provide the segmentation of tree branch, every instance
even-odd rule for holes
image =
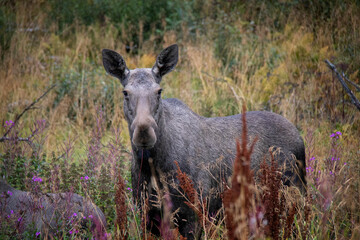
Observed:
[[[31,136],[30,136],[26,138],[16,137],[12,138],[10,137],[2,137],[0,138],[0,142],[9,141],[15,141],[13,140],[20,141],[30,141]]]
[[[358,99],[357,99],[353,93],[349,88],[346,83],[343,79],[341,75],[337,70],[335,66],[328,60],[325,60],[325,62],[332,71],[335,72],[336,75],[338,79],[342,85],[344,89],[350,97],[352,101],[352,102],[358,109],[360,112],[360,103]],[[344,72],[343,75],[345,76]]]
[[[0,142],[8,141],[12,140],[21,141],[25,141],[29,143],[31,146],[31,138],[33,137],[34,133],[30,134],[27,138],[13,137],[6,137],[17,123],[22,116],[29,110],[33,108],[33,106],[49,93],[52,89],[56,87],[56,84],[53,84],[50,88],[46,90],[43,94],[25,108],[15,119],[13,123],[1,138],[0,137]]]
[[[343,76],[347,82],[348,82],[356,88],[358,92],[359,91],[360,93],[360,86],[355,83],[347,78],[345,74],[343,72]]]

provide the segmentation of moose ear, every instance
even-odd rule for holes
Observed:
[[[152,69],[153,73],[158,77],[160,83],[161,77],[170,72],[174,69],[178,61],[178,46],[179,45],[175,44],[168,47],[161,52],[158,56],[156,60],[156,62]]]
[[[106,72],[115,77],[119,79],[122,85],[125,87],[127,83],[127,77],[129,73],[129,71],[124,60],[121,55],[114,51],[107,49],[103,49],[102,52],[103,64],[106,71]]]

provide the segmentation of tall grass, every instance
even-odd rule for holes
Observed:
[[[164,98],[178,97],[196,112],[206,117],[223,116],[239,113],[244,105],[250,110],[269,110],[285,116],[299,128],[305,140],[307,152],[307,170],[308,190],[307,197],[300,197],[295,188],[281,188],[279,195],[283,196],[287,211],[281,219],[281,227],[271,236],[265,228],[259,228],[258,236],[300,239],[310,238],[335,239],[355,239],[360,236],[359,203],[360,114],[322,60],[329,58],[355,82],[359,84],[360,72],[360,7],[357,1],[332,1],[328,4],[311,1],[276,1],[266,2],[254,0],[246,2],[188,1],[135,1],[127,5],[122,1],[67,1],[63,5],[56,1],[1,1],[0,8],[0,124],[0,138],[7,130],[6,121],[13,120],[23,109],[54,83],[58,86],[33,109],[26,113],[11,134],[22,137],[29,136],[37,123],[46,123],[36,136],[36,151],[25,142],[0,142],[0,156],[1,176],[15,187],[30,191],[29,181],[35,175],[46,179],[41,190],[47,192],[73,191],[91,198],[105,213],[110,234],[115,238],[127,235],[131,238],[153,237],[141,228],[143,218],[132,200],[129,174],[130,140],[122,110],[121,84],[105,74],[101,61],[101,48],[113,49],[123,54],[129,68],[152,66],[160,49],[173,43],[180,44],[180,61],[175,71],[163,79]],[[224,218],[216,223],[204,217],[201,225],[205,231],[204,238],[225,238]],[[119,232],[124,224],[115,205],[126,207],[127,232]],[[193,205],[199,208],[206,203],[194,201]],[[260,206],[257,213],[265,213],[266,207]],[[86,175],[90,181],[83,181]]]

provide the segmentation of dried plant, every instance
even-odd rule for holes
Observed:
[[[254,139],[249,148],[247,146],[247,131],[245,106],[244,106],[242,118],[243,129],[242,132],[242,142],[237,141],[236,144],[237,155],[234,161],[233,174],[231,180],[231,187],[224,192],[223,201],[225,209],[225,221],[229,239],[247,239],[250,235],[249,225],[248,225],[250,217],[255,210],[255,203],[254,194],[255,189],[254,176],[253,172],[250,168],[250,161],[252,152],[257,139]]]
[[[270,159],[270,167],[267,163],[265,158],[260,167],[261,174],[260,177],[260,184],[263,189],[261,199],[262,205],[264,206],[265,212],[264,218],[267,220],[267,224],[265,227],[265,235],[274,239],[280,239],[280,230],[282,226],[281,223],[283,219],[283,213],[285,206],[283,193],[281,192],[282,180],[282,174],[279,167],[275,161],[274,153],[269,149]]]
[[[148,224],[154,224],[151,222],[149,222],[148,215],[150,208],[149,201],[149,197],[142,196],[142,199],[144,199],[144,204],[142,204],[142,208],[141,213],[142,213],[141,218],[141,225],[142,235],[142,239],[153,240],[157,239],[153,236],[153,234],[147,230]],[[152,227],[157,227],[155,226],[149,226]]]
[[[179,232],[178,228],[175,228],[173,232],[173,236],[174,238],[172,239],[186,240],[187,238],[182,236]]]
[[[118,175],[118,181],[116,185],[115,196],[116,219],[115,222],[115,234],[116,232],[115,238],[119,240],[123,240],[128,238],[127,223],[127,212],[125,190],[125,186],[126,188],[125,182],[120,173]]]
[[[179,184],[180,188],[184,191],[186,198],[185,204],[189,206],[194,212],[198,218],[199,223],[202,224],[203,221],[207,214],[203,213],[201,205],[206,203],[201,203],[198,197],[197,191],[194,187],[194,183],[192,181],[186,173],[182,172],[177,161],[174,161],[177,167],[177,179],[178,179],[180,183]]]
[[[308,191],[305,202],[304,207],[304,217],[303,224],[301,224],[301,235],[303,239],[306,239],[308,235],[309,225],[310,227],[311,218],[312,210],[311,212],[312,201],[312,197],[309,191]]]
[[[359,5],[354,0],[346,1],[335,0],[325,6],[322,1],[314,1],[311,7],[304,1],[280,1],[276,4],[260,1],[185,1],[166,5],[177,12],[165,19],[162,11],[158,12],[160,1],[147,2],[150,11],[140,12],[121,19],[110,17],[122,12],[132,13],[139,0],[118,9],[118,1],[110,1],[109,11],[104,14],[91,1],[69,11],[67,7],[52,4],[59,1],[9,1],[3,1],[0,7],[3,14],[0,38],[0,79],[1,85],[0,100],[0,158],[1,176],[17,188],[29,191],[39,189],[46,192],[74,191],[82,195],[91,196],[108,211],[109,231],[114,233],[115,211],[108,205],[115,206],[114,187],[117,183],[119,162],[124,161],[121,144],[130,143],[128,134],[111,131],[114,127],[125,130],[126,124],[122,110],[122,94],[117,94],[121,84],[104,75],[98,53],[102,45],[123,52],[130,63],[129,69],[141,63],[144,55],[153,56],[161,44],[168,45],[178,41],[182,46],[181,74],[175,74],[164,82],[168,96],[183,99],[197,114],[210,116],[229,115],[238,111],[243,102],[252,109],[265,109],[282,114],[307,134],[311,128],[311,141],[306,139],[308,195],[306,199],[282,189],[286,196],[286,223],[282,222],[283,238],[304,239],[334,238],[341,239],[360,239],[359,142],[359,113],[323,60],[329,58],[340,73],[344,72],[354,83],[359,84]],[[129,223],[129,238],[149,239],[150,234],[141,235],[141,217],[131,195],[127,194],[128,211],[132,212]],[[259,199],[255,212],[249,214],[249,232],[263,231],[261,223],[257,222],[266,210]],[[36,107],[36,111],[28,110],[6,135],[21,110],[43,94],[41,90],[51,82],[58,85],[30,108]],[[105,122],[102,143],[89,140],[95,136],[88,133],[97,127],[95,116],[101,109]],[[33,132],[36,119],[45,119],[49,134],[44,142],[36,138],[41,131]],[[3,231],[8,220],[18,221],[14,216],[0,222],[0,239],[20,237],[12,226],[9,232]],[[58,146],[68,138],[73,140],[74,157],[61,156]],[[64,223],[57,239],[82,239],[85,235],[69,234]],[[28,232],[30,238],[47,238],[43,233]],[[114,136],[119,137],[107,147],[102,144]],[[111,181],[104,179],[101,170],[105,173],[111,172]],[[34,185],[33,178],[44,178],[41,184]],[[334,135],[328,142],[329,130],[335,128]],[[97,167],[95,172],[88,171],[85,165]],[[77,22],[68,23],[70,16],[76,16]],[[223,230],[223,218],[215,226]],[[129,180],[126,164],[123,178]],[[100,202],[107,196],[111,204]],[[111,167],[102,167],[109,160]],[[168,31],[175,26],[179,31]],[[129,19],[137,23],[128,25]],[[359,91],[353,94],[359,99]],[[293,212],[295,223],[291,225]],[[333,145],[334,140],[342,145]],[[104,191],[98,186],[107,186]],[[341,138],[337,131],[344,133]],[[293,211],[293,201],[297,209]],[[96,235],[88,235],[89,240]]]
[[[214,215],[210,215],[208,209],[208,198],[203,198],[202,189],[200,188],[198,189],[199,193],[197,191],[194,186],[194,184],[190,178],[187,174],[181,171],[179,164],[175,161],[177,168],[177,178],[179,181],[180,190],[182,190],[184,198],[184,203],[193,210],[197,218],[197,220],[202,229],[205,239],[214,237],[214,236],[219,229],[219,224],[223,221],[219,221],[216,225],[216,219],[220,216],[220,211]],[[195,229],[196,235],[200,234],[201,229]]]
[[[284,232],[283,239],[287,239],[290,238],[290,234],[292,233],[292,229],[295,215],[297,212],[297,210],[296,203],[293,203],[290,209],[286,218],[285,226],[284,227]]]

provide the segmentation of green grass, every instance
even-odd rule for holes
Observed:
[[[72,185],[75,192],[91,198],[106,214],[109,232],[114,234],[115,209],[114,188],[119,168],[127,181],[131,182],[129,171],[130,159],[130,139],[122,109],[121,83],[106,74],[101,61],[101,48],[114,49],[122,54],[130,68],[152,66],[161,48],[177,42],[180,47],[180,60],[176,70],[163,79],[164,97],[178,97],[199,114],[207,117],[233,115],[240,112],[244,103],[248,110],[266,110],[278,113],[286,117],[300,129],[306,141],[308,158],[315,157],[317,161],[315,171],[330,171],[327,164],[332,146],[330,134],[337,130],[343,132],[340,140],[341,166],[346,162],[348,167],[339,169],[338,176],[330,189],[332,201],[328,211],[321,208],[322,198],[315,186],[311,205],[312,211],[307,233],[307,238],[328,239],[355,239],[360,236],[359,203],[360,114],[323,61],[329,59],[352,80],[359,85],[360,73],[360,7],[357,1],[332,1],[328,4],[310,1],[284,1],[266,2],[253,0],[245,3],[194,1],[132,1],[126,5],[124,1],[75,1],[69,0],[64,3],[35,1],[31,4],[26,1],[0,1],[0,123],[14,119],[24,107],[42,94],[52,83],[58,86],[37,104],[37,108],[29,111],[22,117],[17,131],[23,138],[29,134],[36,120],[46,119],[47,125],[39,154],[34,156],[25,142],[14,146],[0,142],[0,163],[2,176],[15,187],[25,190],[31,190],[27,182],[35,173],[47,180],[51,179],[51,172],[57,165],[60,170],[58,187],[44,183],[42,190],[46,192],[67,191]],[[95,155],[99,161],[86,192],[82,187],[80,177],[88,174],[86,166],[90,160],[89,147],[93,144],[101,146]],[[129,228],[130,237],[137,239],[141,230],[141,216],[129,209],[134,208],[131,193],[127,191]],[[114,170],[107,146],[116,136],[120,137],[117,144],[121,146]],[[300,232],[304,227],[304,201],[294,221]],[[99,111],[101,111],[101,141],[94,143],[94,131],[99,125]],[[62,156],[67,148],[71,148],[71,156]],[[315,180],[309,177],[309,183],[313,185]],[[0,127],[1,137],[6,128]],[[112,129],[119,129],[118,136]],[[353,90],[359,99],[360,93]],[[38,27],[33,32],[28,29]]]

